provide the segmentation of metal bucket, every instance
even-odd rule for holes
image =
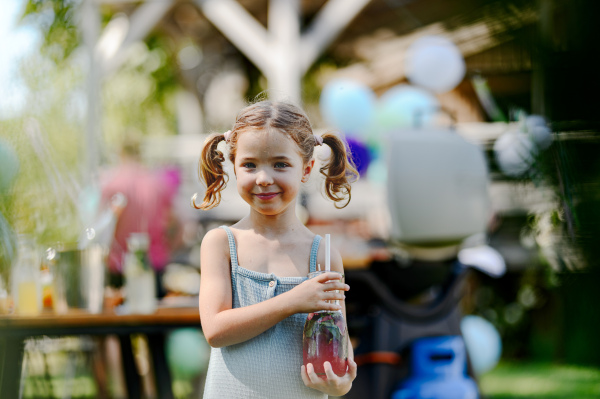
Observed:
[[[93,244],[84,249],[60,249],[56,251],[55,266],[55,277],[57,304],[56,308],[59,313],[64,313],[69,309],[84,309],[93,314],[101,313],[103,308],[104,289],[105,281],[107,249],[99,244]]]

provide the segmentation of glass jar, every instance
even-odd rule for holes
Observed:
[[[154,270],[151,266],[148,258],[149,240],[149,236],[145,233],[131,233],[127,241],[128,251],[125,256],[124,269],[125,285],[126,307],[129,313],[136,314],[150,314],[154,312],[156,308],[156,283]]]
[[[41,302],[40,265],[41,259],[38,252],[38,248],[33,238],[22,234],[18,238],[18,247],[17,256],[11,270],[12,289],[14,304],[16,312],[21,315],[32,316],[38,315],[41,311]]]
[[[309,363],[312,363],[316,374],[322,378],[326,378],[324,367],[324,361],[330,362],[334,373],[340,377],[346,374],[347,369],[348,347],[348,338],[346,322],[341,310],[333,311],[323,310],[318,312],[309,313],[305,322],[303,333],[303,362],[305,366]],[[325,271],[309,272],[308,279],[313,278],[320,274],[325,273]],[[343,279],[343,277],[340,272],[340,278]],[[335,304],[340,303],[336,299]]]

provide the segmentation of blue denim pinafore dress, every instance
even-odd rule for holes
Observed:
[[[327,395],[305,386],[301,378],[301,367],[303,363],[302,337],[304,324],[307,314],[299,313],[289,317],[257,336],[245,342],[221,348],[212,348],[203,399],[265,399],[326,399]],[[232,232],[227,226],[221,226],[228,235],[231,263],[231,273],[233,308],[248,306],[261,302],[286,292],[306,280],[306,277],[284,277],[248,270],[238,265],[236,243]],[[321,238],[317,234],[313,241],[310,257],[310,272],[315,271],[318,248]]]

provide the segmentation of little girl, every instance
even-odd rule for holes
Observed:
[[[321,237],[315,235],[300,222],[294,213],[301,184],[307,181],[314,165],[313,152],[316,145],[327,144],[331,149],[331,160],[319,170],[326,178],[325,187],[327,196],[337,203],[346,202],[339,207],[346,206],[350,199],[350,181],[358,176],[355,168],[348,160],[344,142],[332,134],[314,136],[309,120],[300,109],[290,104],[262,101],[244,108],[238,115],[232,130],[222,134],[214,134],[207,139],[202,152],[199,173],[207,188],[202,204],[196,206],[195,195],[191,202],[198,209],[209,209],[218,205],[228,177],[223,168],[224,156],[216,147],[221,140],[226,141],[230,159],[234,166],[238,192],[250,206],[250,213],[231,227],[223,227],[208,231],[201,244],[201,281],[199,307],[203,333],[212,347],[204,394],[205,399],[220,398],[315,398],[326,399],[328,395],[339,396],[348,392],[356,375],[357,368],[349,341],[348,370],[344,376],[337,377],[328,361],[324,363],[326,378],[318,377],[312,364],[303,367],[302,336],[306,313],[322,310],[345,310],[344,305],[335,305],[333,300],[343,300],[349,287],[341,281],[338,273],[326,273],[309,280],[305,276],[319,264],[325,265],[325,249],[319,245]],[[331,249],[331,270],[343,273],[342,259],[338,251]]]

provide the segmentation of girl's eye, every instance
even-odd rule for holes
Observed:
[[[288,166],[288,164],[284,162],[276,162],[275,164],[275,168],[284,168]]]
[[[242,166],[246,168],[252,169],[256,167],[254,163],[250,162],[245,162],[247,163],[243,163]]]

